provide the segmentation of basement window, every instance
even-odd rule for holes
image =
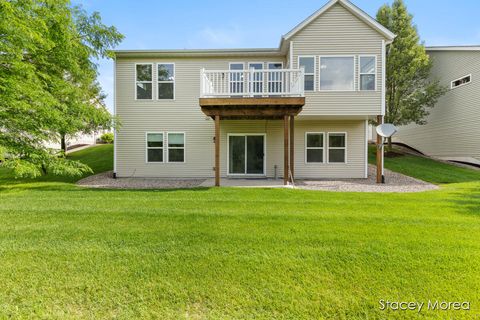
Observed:
[[[451,89],[453,89],[467,84],[471,82],[471,75],[468,75],[458,79],[451,82]]]

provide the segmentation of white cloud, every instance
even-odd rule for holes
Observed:
[[[232,47],[241,45],[244,38],[244,34],[239,26],[235,25],[231,25],[231,26],[220,28],[205,27],[195,34],[193,38],[189,40],[189,45],[193,48],[205,48],[209,47],[222,48]]]

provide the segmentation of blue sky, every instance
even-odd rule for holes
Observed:
[[[117,49],[161,49],[230,48],[277,47],[281,36],[327,2],[327,0],[241,0],[241,11],[238,7],[238,2],[222,0],[206,0],[202,1],[186,0],[167,1],[163,0],[74,0],[74,4],[81,4],[88,12],[99,11],[104,23],[110,25],[115,25],[126,37]],[[428,45],[455,45],[480,44],[480,24],[479,20],[480,0],[405,0],[409,10],[414,16],[414,21],[418,28],[422,40]],[[109,61],[100,61],[99,66],[100,75],[99,79],[104,91],[108,96],[106,102],[109,109],[113,111],[113,63]],[[373,17],[382,4],[392,2],[385,0],[353,0],[351,1]]]

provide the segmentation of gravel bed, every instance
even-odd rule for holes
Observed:
[[[199,187],[206,179],[173,179],[151,178],[120,178],[114,179],[112,171],[102,173],[87,177],[77,182],[77,185],[94,188],[130,189],[167,189],[190,188]]]
[[[369,165],[368,172],[368,179],[333,179],[311,180],[297,180],[294,188],[310,190],[316,190],[340,192],[394,192],[398,193],[419,192],[434,190],[438,189],[438,186],[391,171],[385,169],[386,184],[376,184],[376,170],[375,166]],[[121,178],[113,179],[113,173],[110,171],[88,177],[77,182],[77,185],[94,188],[133,189],[172,189],[201,187],[213,185],[213,180],[209,183],[208,179],[174,179],[152,178]],[[266,183],[270,180],[262,180],[232,179],[228,180],[223,179],[223,186],[235,186],[252,187],[256,186],[271,187],[283,187],[281,180],[275,180],[279,183]]]
[[[300,180],[296,182],[296,187],[300,189],[315,190],[323,190],[341,192],[391,192],[398,193],[421,192],[440,189],[435,185],[385,169],[384,173],[386,182],[385,184],[376,184],[376,167],[372,165],[369,165],[368,170],[368,179],[342,179],[306,180]]]

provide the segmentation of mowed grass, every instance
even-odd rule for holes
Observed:
[[[4,184],[0,190],[0,318],[78,318],[239,319],[409,319],[439,318],[473,319],[480,314],[480,181],[447,184],[438,191],[414,194],[368,194],[321,192],[280,189],[238,189],[232,188],[152,191],[99,190],[83,189],[65,182],[37,181],[28,183]],[[470,301],[471,311],[380,311],[379,299],[394,301]],[[95,149],[89,149],[90,157],[97,158]],[[3,172],[3,181],[8,181],[8,173]]]

